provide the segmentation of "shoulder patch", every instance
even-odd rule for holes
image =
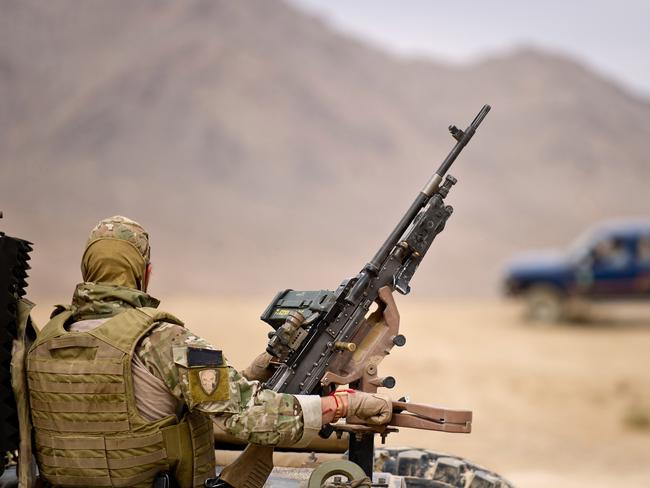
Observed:
[[[173,355],[175,364],[179,367],[179,373],[187,391],[184,392],[188,405],[195,405],[205,402],[219,402],[228,401],[230,394],[229,369],[223,356],[222,351],[206,348],[186,346],[173,347]]]
[[[216,367],[225,366],[222,351],[202,348],[187,347],[187,368],[202,367]]]
[[[224,359],[222,351],[213,349],[185,346],[177,346],[172,348],[173,354],[173,359],[175,363],[186,368],[219,367],[225,367],[227,365]]]

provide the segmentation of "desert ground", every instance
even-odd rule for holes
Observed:
[[[388,437],[389,444],[419,446],[461,455],[498,472],[521,488],[650,487],[650,308],[598,308],[593,314],[596,320],[589,324],[532,325],[521,320],[521,311],[516,304],[493,301],[475,302],[415,303],[409,298],[398,297],[402,320],[401,330],[407,337],[406,347],[398,348],[383,362],[380,372],[397,377],[397,386],[390,393],[395,396],[409,395],[412,401],[471,409],[474,413],[473,433],[467,435],[403,430]],[[223,348],[232,364],[241,369],[264,347],[267,328],[257,317],[267,304],[265,299],[206,300],[171,298],[164,301],[164,308],[183,318],[191,329]],[[35,315],[41,325],[46,317],[48,307],[38,306]]]

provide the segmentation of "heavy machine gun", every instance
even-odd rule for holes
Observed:
[[[378,387],[394,387],[395,378],[378,376],[378,365],[394,346],[404,346],[406,339],[399,332],[399,320],[377,322],[365,319],[375,301],[381,309],[386,306],[386,289],[408,294],[412,277],[438,234],[443,230],[454,209],[445,203],[445,199],[457,180],[447,172],[462,150],[469,142],[491,107],[486,104],[464,131],[450,125],[449,130],[456,144],[429,180],[386,240],[373,257],[355,277],[343,281],[336,290],[300,291],[286,289],[278,293],[260,317],[272,327],[267,351],[278,359],[276,371],[266,383],[266,387],[281,393],[323,395],[342,385],[369,392],[376,392]],[[338,424],[322,431],[323,435],[344,431],[350,434],[349,459],[360,465],[367,474],[371,474],[374,433],[385,435],[399,427],[409,427],[450,432],[470,432],[472,413],[404,402],[393,402],[394,416],[389,426],[374,426]],[[245,466],[248,472],[255,471],[251,464],[264,464],[259,459],[268,459],[269,448],[249,445],[238,461],[224,470],[221,478],[235,486],[255,486],[250,477],[242,483],[237,466]],[[255,476],[258,480],[266,479],[261,465]]]
[[[367,335],[361,333],[364,320],[372,305],[379,297],[379,290],[386,286],[403,294],[410,293],[410,281],[436,236],[442,231],[454,209],[443,201],[457,180],[446,173],[462,150],[470,140],[490,109],[486,104],[465,131],[451,125],[449,130],[457,142],[453,149],[416,198],[411,206],[373,258],[354,278],[344,280],[335,291],[302,291],[284,290],[278,293],[260,318],[273,327],[267,351],[277,357],[285,357],[272,378],[266,383],[267,387],[279,392],[298,394],[321,394],[323,388],[331,384],[349,384],[359,381],[368,388],[379,386],[391,387],[393,380],[386,378],[379,382],[358,369],[355,373],[339,374],[343,365],[358,361],[358,349]],[[299,336],[289,345],[282,339],[290,335],[281,329],[304,319]],[[405,338],[396,334],[386,346],[403,345]],[[290,315],[298,320],[286,321]]]
[[[457,143],[438,169],[430,179],[392,232],[370,262],[366,264],[356,277],[344,280],[335,291],[296,291],[288,289],[278,293],[260,318],[273,327],[267,351],[274,356],[284,358],[273,376],[265,386],[279,392],[295,394],[320,394],[330,385],[360,383],[361,390],[368,391],[379,386],[392,387],[394,380],[390,378],[378,379],[374,367],[368,372],[368,364],[360,359],[368,335],[363,330],[364,320],[374,302],[378,300],[380,289],[387,286],[403,294],[410,293],[410,281],[436,236],[442,231],[454,209],[443,201],[457,180],[447,172],[489,111],[491,106],[485,105],[465,131],[450,125],[449,130]],[[394,345],[405,345],[404,335],[392,334],[389,343],[381,344],[389,349]],[[301,322],[299,331],[287,330],[295,327],[296,322]],[[291,343],[287,343],[285,337],[295,337]],[[366,368],[355,367],[362,362]]]

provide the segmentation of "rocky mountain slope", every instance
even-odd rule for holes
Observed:
[[[446,128],[451,122],[464,127],[485,102],[494,108],[452,172],[460,180],[449,199],[457,210],[413,283],[417,297],[494,294],[503,261],[513,252],[531,247],[565,244],[588,225],[605,218],[649,214],[647,149],[650,138],[650,105],[572,59],[527,48],[468,66],[448,66],[428,61],[396,58],[334,31],[327,24],[278,0],[160,2],[149,0],[128,3],[60,0],[51,2],[2,0],[0,20],[0,202],[5,214],[2,230],[36,242],[31,291],[37,295],[64,294],[78,278],[78,261],[87,232],[99,218],[120,212],[140,221],[151,231],[156,269],[152,293],[273,294],[278,288],[332,288],[367,261],[453,144]]]

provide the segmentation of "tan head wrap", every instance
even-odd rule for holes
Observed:
[[[103,220],[91,231],[82,260],[81,267],[84,282],[107,283],[128,287],[144,291],[145,285],[144,280],[147,266],[150,256],[150,248],[148,235],[142,226],[134,221],[122,216],[116,216]]]

